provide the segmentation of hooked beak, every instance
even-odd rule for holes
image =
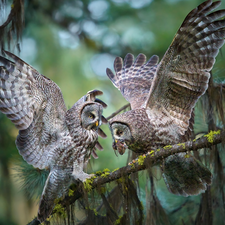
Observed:
[[[122,155],[123,155],[128,147],[125,142],[124,140],[119,140],[115,139],[112,145],[112,147],[115,151],[118,150],[119,154]]]
[[[97,130],[100,125],[101,125],[101,121],[97,120],[91,124],[86,128],[89,130],[93,129],[91,130]]]

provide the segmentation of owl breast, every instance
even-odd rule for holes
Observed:
[[[177,127],[175,123],[171,122],[171,120],[166,120],[167,116],[166,115],[162,115],[158,112],[149,111],[143,108],[141,109],[131,110],[125,115],[128,120],[133,122],[129,124],[131,129],[133,138],[132,140],[126,143],[129,149],[134,151],[137,153],[141,153],[145,152],[162,147],[169,144],[178,142],[180,137],[177,131]]]
[[[71,137],[69,132],[64,133],[62,138],[57,142],[59,142],[56,146],[55,144],[53,145],[58,147],[56,148],[52,148],[50,151],[48,155],[48,159],[51,163],[50,162],[51,167],[58,167],[58,166],[63,168],[70,167],[73,165],[74,161],[78,160],[78,161],[89,158],[98,138],[98,136],[96,132],[91,130],[87,130],[80,128],[73,137]]]

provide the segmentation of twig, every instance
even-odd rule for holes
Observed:
[[[118,114],[122,111],[129,107],[131,105],[129,103],[125,105],[115,112],[111,114],[111,115],[106,118],[108,120],[109,120]]]
[[[133,173],[143,170],[152,166],[156,164],[161,160],[171,155],[178,153],[193,151],[196,151],[203,148],[208,148],[214,145],[221,143],[225,140],[225,131],[221,131],[213,132],[211,131],[210,133],[196,140],[190,141],[184,143],[176,144],[172,146],[166,146],[162,148],[155,150],[149,151],[147,154],[139,156],[138,158],[134,160],[128,165],[110,173],[99,176],[93,180],[89,178],[86,182],[89,186],[88,191],[95,188],[105,184],[116,180],[124,176],[127,176]],[[82,189],[77,190],[77,186],[71,190],[75,191],[74,192],[73,196],[67,197],[58,203],[63,207],[68,206],[68,204],[72,204],[83,195]],[[34,220],[28,225],[34,225],[39,224]],[[56,212],[53,211],[52,215]]]

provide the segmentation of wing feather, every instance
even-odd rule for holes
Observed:
[[[56,139],[57,134],[63,130],[65,125],[65,118],[66,108],[60,88],[52,81],[39,73],[32,67],[10,52],[4,52],[16,62],[13,62],[5,58],[0,56],[0,62],[4,65],[0,67],[0,111],[6,114],[6,115],[15,125],[19,130],[19,134],[17,138],[16,143],[19,152],[28,163],[36,167],[43,168],[47,165],[46,158],[46,147]]]
[[[132,109],[139,108],[143,107],[147,99],[148,94],[150,89],[153,77],[156,70],[156,66],[158,62],[158,56],[152,56],[146,64],[146,57],[143,53],[138,55],[135,61],[133,55],[129,53],[125,56],[124,64],[122,58],[118,57],[117,56],[114,62],[114,66],[115,74],[109,69],[106,70],[107,75],[114,85],[119,89],[126,100],[130,102]]]
[[[215,62],[215,58],[224,42],[225,32],[225,21],[219,19],[225,16],[225,10],[221,10],[211,13],[213,9],[217,8],[221,2],[213,2],[209,0],[200,5],[195,9],[191,11],[185,19],[175,36],[173,41],[157,68],[157,72],[154,78],[145,107],[146,107],[157,112],[162,112],[170,117],[173,122],[178,124],[180,128],[180,134],[184,134],[187,130],[193,109],[198,99],[204,94],[208,87],[208,83],[210,76],[210,72]]]

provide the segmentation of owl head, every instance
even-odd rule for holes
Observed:
[[[74,132],[74,135],[76,130],[81,128],[90,131],[90,130],[97,131],[98,135],[104,138],[106,137],[105,133],[98,127],[103,123],[107,123],[107,121],[103,115],[102,116],[103,108],[107,108],[107,105],[103,102],[95,97],[98,95],[104,94],[102,92],[97,90],[92,90],[94,91],[89,91],[86,95],[81,98],[72,106],[70,110],[67,111],[66,120],[67,125],[70,131],[72,136]]]
[[[141,136],[142,131],[137,123],[136,113],[133,113],[133,110],[120,114],[119,114],[109,121],[109,128],[110,128],[113,139],[113,143],[112,145],[113,149],[118,151],[120,155],[123,155],[127,148],[128,148],[135,151],[135,146],[138,146],[139,140],[141,140],[142,134]]]
[[[97,130],[97,128],[101,125],[102,121],[102,115],[103,109],[102,105],[98,103],[88,102],[84,105],[84,106],[82,110],[81,111],[81,116],[80,114],[81,120],[81,126],[86,129],[89,130]]]

